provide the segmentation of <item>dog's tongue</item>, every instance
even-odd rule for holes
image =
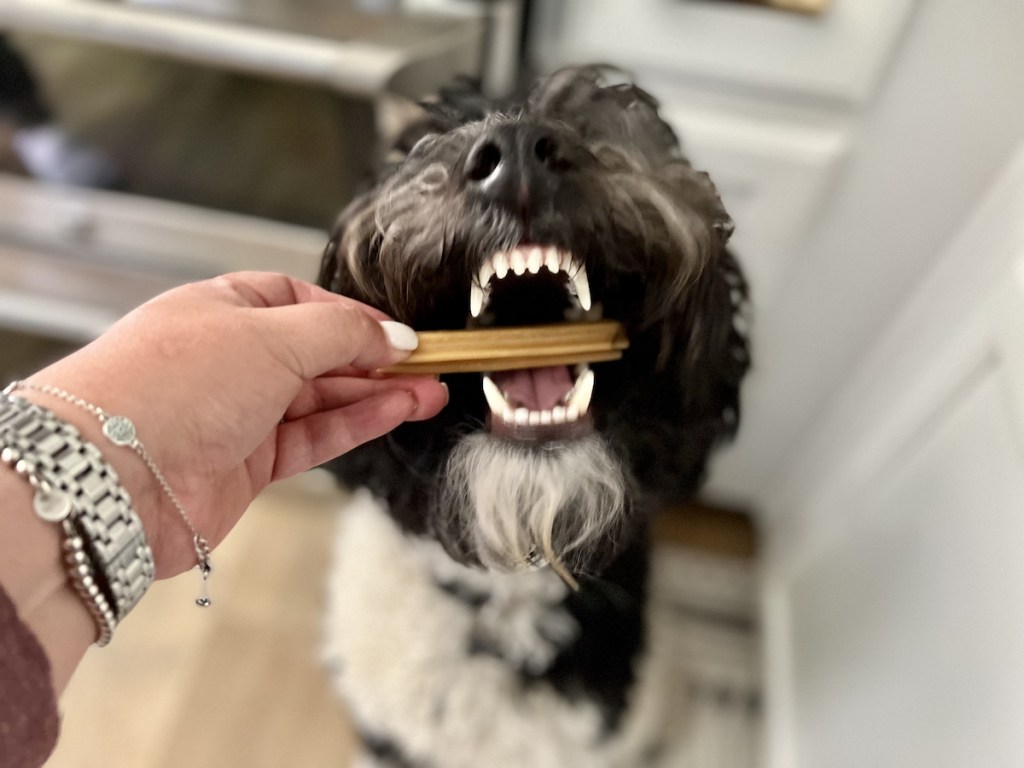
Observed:
[[[567,393],[571,390],[573,383],[569,370],[566,366],[547,367],[497,372],[490,376],[513,405],[520,406],[535,411],[549,410],[560,404]]]

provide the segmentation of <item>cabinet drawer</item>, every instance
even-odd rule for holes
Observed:
[[[700,81],[722,81],[760,91],[767,89],[853,103],[863,103],[871,94],[914,4],[911,0],[834,0],[821,15],[807,16],[734,3],[675,0],[564,0],[537,25],[539,53],[546,66],[603,60],[635,70],[638,74],[660,74]]]

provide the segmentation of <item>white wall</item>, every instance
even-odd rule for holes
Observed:
[[[801,481],[786,471],[797,445],[883,326],[890,319],[1003,165],[1024,129],[1024,4],[1016,0],[927,0],[918,4],[906,35],[877,94],[862,115],[850,157],[824,210],[793,258],[779,294],[770,305],[758,307],[754,378],[747,390],[745,418],[739,442],[717,465],[714,486],[721,494],[747,499],[755,505],[777,486]]]
[[[816,424],[797,456],[796,482],[767,500],[777,513],[767,531],[762,574],[769,766],[783,768],[819,766],[1019,766],[1024,752],[1024,738],[1016,717],[1024,704],[1024,602],[1024,571],[1018,548],[1024,532],[1024,218],[1024,144],[1022,140],[1012,162],[891,322]]]

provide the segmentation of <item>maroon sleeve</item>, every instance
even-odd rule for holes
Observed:
[[[59,724],[56,698],[51,681],[49,660],[35,636],[21,620],[7,594],[0,585],[0,766],[13,766],[35,768],[43,764],[54,748],[58,736]]]

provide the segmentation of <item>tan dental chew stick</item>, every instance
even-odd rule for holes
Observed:
[[[458,372],[485,372],[617,360],[629,344],[623,326],[615,320],[597,321],[451,331],[430,331],[418,333],[419,347],[404,362],[382,369],[386,373],[419,374],[434,374]]]

